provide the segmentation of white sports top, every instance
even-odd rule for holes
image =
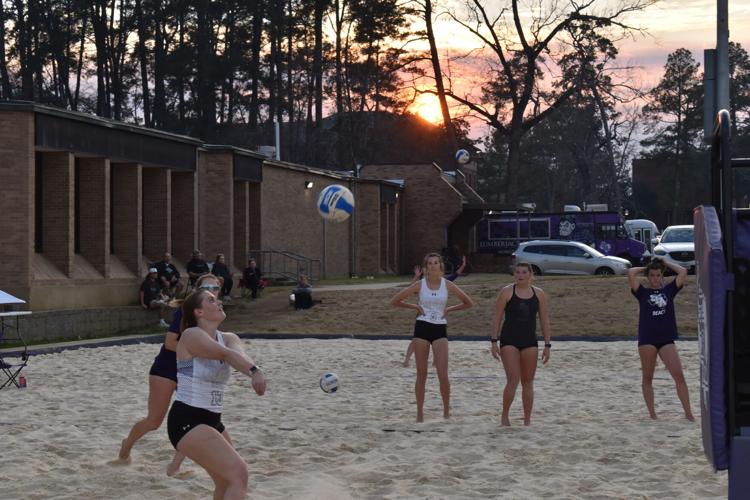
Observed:
[[[230,366],[223,361],[197,357],[187,360],[177,360],[177,382],[176,399],[188,405],[208,410],[217,413],[221,413],[223,408],[223,395],[226,384],[230,377]],[[223,346],[225,345],[223,334],[217,331],[217,341]]]
[[[421,286],[419,294],[419,304],[424,311],[424,315],[420,315],[415,319],[435,324],[447,324],[447,320],[443,317],[448,297],[448,293],[445,279],[441,278],[440,286],[437,290],[433,290],[428,287],[426,278],[421,279]]]

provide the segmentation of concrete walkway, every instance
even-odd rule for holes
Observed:
[[[355,284],[325,285],[313,286],[313,291],[336,291],[359,290],[378,290],[408,286],[411,282],[403,281],[405,282],[367,283]]]

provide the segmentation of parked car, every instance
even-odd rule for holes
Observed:
[[[512,263],[523,262],[529,263],[536,275],[548,274],[605,275],[624,275],[631,266],[631,262],[626,259],[613,256],[607,256],[587,245],[579,242],[560,240],[534,240],[519,244],[512,256]]]
[[[624,225],[629,234],[632,238],[642,242],[646,245],[649,254],[644,256],[650,258],[654,245],[659,243],[658,242],[657,238],[659,234],[658,228],[654,222],[646,219],[633,219],[624,221]]]
[[[694,235],[694,225],[676,225],[667,227],[663,232],[658,244],[654,248],[654,255],[677,264],[688,269],[689,272],[694,272],[695,268]]]

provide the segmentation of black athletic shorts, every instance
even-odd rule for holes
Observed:
[[[666,342],[639,342],[638,346],[650,345],[654,346],[657,350],[658,351],[662,348],[667,345],[674,344],[674,341],[668,341]]]
[[[175,400],[168,414],[167,427],[168,435],[171,443],[176,449],[177,445],[182,438],[195,427],[202,424],[215,428],[220,433],[224,432],[225,428],[221,421],[221,414],[204,409],[191,406],[179,401]]]
[[[177,381],[176,356],[176,352],[167,350],[162,344],[162,346],[159,353],[155,358],[150,370],[149,374],[152,375],[158,376],[172,380],[176,383]]]
[[[415,322],[414,333],[414,338],[419,338],[427,341],[431,343],[442,338],[447,338],[447,324],[435,324],[419,320]]]

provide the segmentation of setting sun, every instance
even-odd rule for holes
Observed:
[[[409,108],[411,112],[418,115],[426,121],[436,125],[441,123],[443,119],[438,97],[435,95],[427,93],[423,93],[418,96],[413,104]]]

